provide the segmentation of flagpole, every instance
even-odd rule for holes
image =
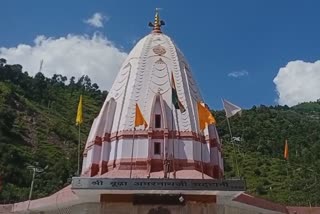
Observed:
[[[289,164],[288,159],[286,159],[286,163],[287,173],[287,179],[289,179]],[[288,184],[288,192],[290,193],[290,184]],[[289,202],[289,198],[290,194],[288,196],[288,200]]]
[[[232,146],[233,146],[233,150],[234,158],[236,167],[236,171],[238,178],[240,175],[239,168],[237,159],[236,154],[235,150],[236,152],[235,145],[233,139],[231,128],[230,122],[228,117],[227,116],[227,121],[230,134]]]
[[[168,166],[166,165],[168,165],[167,158],[168,154],[167,150],[168,146],[168,142],[165,142],[164,140],[163,146],[164,144],[163,149],[163,166],[164,178],[166,179],[168,177],[167,172],[168,174],[168,169],[167,171]]]
[[[79,122],[79,127],[78,131],[79,131],[78,135],[79,139],[78,146],[78,166],[77,175],[80,176],[80,158],[81,144],[81,125]]]
[[[232,133],[229,119],[226,115],[228,127],[231,139],[232,139],[233,135],[232,137]]]
[[[230,139],[233,147],[233,152],[234,156],[233,159],[235,160],[235,164],[236,172],[239,178],[240,174],[238,164],[237,158],[235,152],[235,146],[233,140],[232,132],[230,123],[229,119],[227,115],[227,112],[226,114],[227,122],[230,135]],[[226,111],[224,105],[223,99],[221,99],[225,112]]]
[[[176,178],[176,174],[175,161],[175,151],[174,146],[175,148],[175,142],[174,127],[174,117],[173,110],[174,106],[172,104],[172,150],[173,154],[172,156],[173,172],[173,177]],[[177,115],[177,109],[176,111],[176,117]],[[176,118],[176,122],[178,123],[178,121]]]
[[[130,173],[130,179],[132,177],[132,173],[133,161],[134,145],[135,139],[135,132],[136,128],[134,126],[133,133],[133,138],[132,145],[131,158]]]
[[[82,93],[80,96],[77,112],[76,123],[76,125],[79,125],[78,132],[78,155],[77,160],[78,158],[77,163],[78,161],[77,166],[77,176],[80,176],[80,159],[81,143],[81,123],[83,122],[82,111]]]
[[[172,104],[172,108],[171,112],[172,116],[171,125],[171,129],[172,135],[171,133],[172,139],[172,164],[173,174],[173,178],[176,178],[176,170],[174,158],[174,136],[175,138],[174,134],[173,123],[174,125],[173,118],[174,120],[173,114],[173,110],[174,106]],[[176,112],[177,114],[177,111]]]
[[[201,152],[201,167],[202,179],[204,179],[204,173],[203,158],[203,150],[202,152],[203,148],[203,144],[202,146],[203,142],[202,142],[204,137],[204,133],[202,132],[200,132],[200,140],[201,148],[200,146]]]

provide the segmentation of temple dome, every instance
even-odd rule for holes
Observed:
[[[151,33],[140,40],[131,51],[122,66],[113,84],[98,116],[94,121],[87,141],[84,153],[83,174],[97,175],[97,173],[104,174],[111,170],[115,170],[132,168],[132,160],[136,170],[146,169],[149,173],[164,170],[163,162],[170,161],[170,170],[189,169],[202,170],[206,174],[212,177],[219,178],[223,173],[223,163],[221,155],[219,138],[215,126],[211,125],[205,130],[204,134],[199,132],[197,102],[203,101],[188,64],[182,53],[170,38],[161,32],[159,23],[155,22],[154,29]],[[136,104],[140,107],[142,114],[149,126],[146,130],[144,126],[134,127]],[[172,95],[172,88],[175,84],[178,99],[186,111],[181,111],[173,106]]]
[[[187,109],[187,111],[181,114],[177,114],[179,125],[181,131],[192,131],[197,132],[197,127],[194,109],[196,106],[196,102],[202,100],[201,96],[195,83],[186,60],[180,51],[169,37],[161,33],[151,33],[139,41],[130,53],[123,64],[109,93],[107,100],[113,98],[118,102],[122,103],[123,109],[117,108],[115,115],[115,119],[120,124],[114,123],[111,132],[133,129],[135,113],[135,104],[138,103],[144,116],[146,121],[150,121],[153,101],[154,97],[157,93],[161,94],[168,107],[168,111],[172,110],[171,91],[171,76],[173,73],[179,99],[184,106],[193,106]],[[172,120],[167,123],[171,124]]]

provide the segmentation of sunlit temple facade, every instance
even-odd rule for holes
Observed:
[[[187,178],[191,176],[195,178],[202,178],[202,169],[206,178],[221,178],[223,174],[223,160],[221,154],[221,146],[215,125],[210,125],[201,135],[199,129],[197,107],[197,102],[204,101],[194,80],[189,66],[181,51],[177,48],[172,39],[161,32],[161,23],[157,15],[152,32],[140,40],[132,50],[123,64],[115,80],[98,117],[94,120],[84,152],[82,175],[91,176],[101,175],[107,177],[125,177],[130,173],[126,171],[132,168],[131,156],[133,147],[133,167],[132,176],[142,178],[157,178],[169,176],[179,178]],[[135,109],[137,103],[139,105],[149,127],[139,126],[134,132]],[[178,97],[181,104],[185,109],[176,109],[172,102],[172,83],[174,79]],[[136,139],[133,141],[133,134]]]

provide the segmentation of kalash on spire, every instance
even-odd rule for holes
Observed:
[[[183,55],[174,43],[171,38],[162,33],[161,28],[165,23],[161,20],[157,9],[155,15],[154,23],[148,23],[152,28],[152,33],[141,39],[132,50],[123,64],[116,78],[100,112],[94,121],[85,146],[82,171],[82,176],[124,177],[147,178],[166,178],[170,177],[177,178],[221,178],[223,174],[223,161],[220,143],[216,128],[214,124],[203,127],[203,118],[199,120],[199,108],[198,103],[204,101],[192,76],[191,69]],[[145,121],[143,125],[135,124],[137,115],[140,121]],[[143,115],[143,119],[139,115]]]
[[[150,22],[149,23],[149,27],[153,27],[153,31],[151,32],[156,33],[162,33],[161,30],[161,26],[165,25],[165,22],[162,20],[160,20],[159,12],[159,8],[156,8],[156,12],[154,20],[154,23]]]

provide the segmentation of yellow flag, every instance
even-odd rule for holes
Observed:
[[[288,143],[286,139],[285,144],[284,153],[284,157],[287,161],[288,159]]]
[[[137,103],[136,105],[135,120],[135,127],[142,125],[144,125],[145,129],[148,125],[143,116]]]
[[[215,119],[209,110],[209,109],[199,102],[198,103],[198,114],[200,130],[203,131],[206,127],[208,125],[212,124],[216,124],[216,120]]]
[[[78,125],[82,124],[83,120],[82,107],[82,95],[80,95],[80,98],[78,106],[76,121],[76,125]]]

